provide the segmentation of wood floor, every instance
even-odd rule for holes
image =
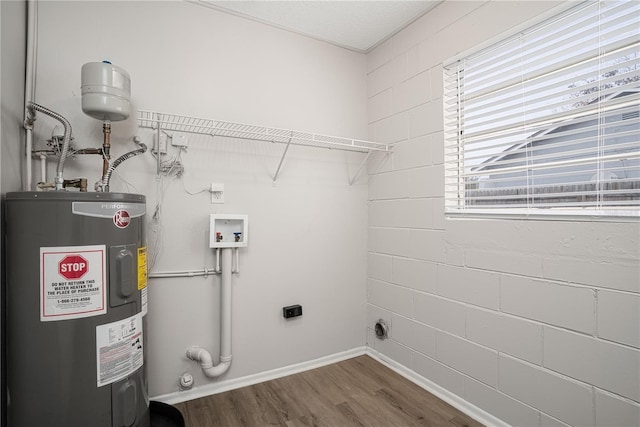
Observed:
[[[333,427],[352,426],[373,427],[418,426],[478,427],[482,425],[368,356],[360,356],[342,362],[270,381],[182,403],[175,405],[184,415],[187,427],[226,427],[245,426],[249,427],[278,426],[292,427],[301,426],[322,426]]]

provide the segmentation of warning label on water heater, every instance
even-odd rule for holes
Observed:
[[[97,383],[98,387],[113,383],[131,374],[143,366],[144,359],[143,354],[143,341],[142,314],[139,313],[131,317],[118,321],[96,327]]]
[[[106,313],[106,245],[90,245],[88,246],[51,247],[40,247],[40,321],[56,321],[94,316]]]

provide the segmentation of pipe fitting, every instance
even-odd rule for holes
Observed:
[[[210,378],[215,378],[225,373],[230,368],[232,356],[230,355],[220,356],[220,364],[214,365],[212,358],[208,351],[196,345],[189,347],[186,351],[186,356],[190,359],[199,362],[201,368],[206,376]]]
[[[63,176],[64,164],[68,153],[70,140],[71,140],[72,127],[69,121],[61,115],[47,108],[33,102],[28,103],[28,109],[32,112],[39,111],[57,120],[62,124],[64,129],[63,144],[56,172],[55,185],[55,190],[59,191],[63,190],[63,184],[64,180]]]
[[[192,375],[188,373],[184,373],[180,378],[179,383],[181,391],[182,390],[189,390],[193,387],[194,383],[194,379]]]

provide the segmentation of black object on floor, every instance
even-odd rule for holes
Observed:
[[[150,401],[149,407],[150,411],[150,427],[185,427],[184,419],[180,411],[176,408],[168,404],[156,401]]]

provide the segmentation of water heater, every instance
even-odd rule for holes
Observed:
[[[146,375],[145,328],[147,271],[144,222],[145,212],[145,197],[141,195],[114,193],[48,192],[8,192],[4,202],[6,228],[6,293],[5,302],[6,324],[6,378],[8,427],[149,427],[150,422]]]
[[[130,101],[131,83],[129,75],[125,70],[106,61],[86,63],[82,66],[81,76],[82,109],[85,114],[96,119],[106,121],[119,121],[127,119],[130,113]]]

